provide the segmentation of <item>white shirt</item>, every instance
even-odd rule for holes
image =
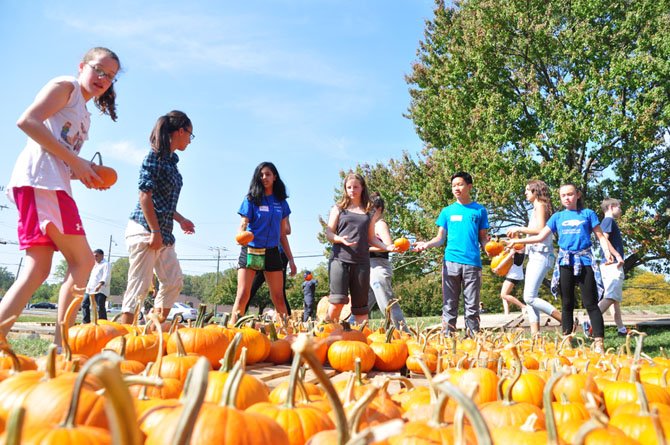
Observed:
[[[7,191],[8,198],[13,201],[12,188],[26,186],[50,190],[62,190],[72,197],[71,182],[71,172],[69,166],[63,161],[42,148],[39,144],[30,138],[28,138],[27,144],[19,156],[13,170]],[[59,81],[70,81],[74,86],[67,105],[43,122],[46,126],[64,147],[78,155],[84,142],[88,139],[88,133],[90,122],[90,114],[86,107],[86,102],[83,96],[77,79],[71,76],[63,76],[51,79],[43,89]]]
[[[111,272],[109,263],[103,258],[99,263],[96,262],[92,270],[86,289],[86,293],[90,294],[101,293],[108,297],[110,293],[110,286]],[[105,282],[96,293],[95,289],[100,282]]]

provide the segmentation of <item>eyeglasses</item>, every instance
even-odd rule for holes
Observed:
[[[107,73],[100,68],[90,63],[86,63],[92,69],[99,79],[105,79],[111,82],[111,83],[115,83],[117,80],[116,75],[113,76]]]
[[[188,133],[190,138],[190,141],[193,141],[195,137],[196,136],[192,133],[193,132],[186,129],[183,130]]]

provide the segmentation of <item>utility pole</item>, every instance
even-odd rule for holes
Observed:
[[[112,235],[110,233],[107,260],[111,269],[111,252],[112,242],[116,247],[117,245],[117,243],[113,241]],[[109,278],[110,283],[107,284],[111,285],[111,270],[110,272],[110,280]]]
[[[215,280],[215,288],[218,288],[219,280],[219,267],[221,255],[221,251],[225,251],[229,250],[225,247],[220,247],[216,246],[218,247],[209,247],[209,250],[218,252],[217,253],[217,266]],[[219,313],[218,312],[218,304],[215,304],[214,311],[215,314]]]

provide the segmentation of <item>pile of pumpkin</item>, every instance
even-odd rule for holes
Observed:
[[[371,332],[365,325],[356,330],[345,324],[260,324],[251,317],[241,318],[235,326],[207,323],[203,308],[194,326],[173,325],[165,334],[159,322],[152,317],[153,330],[102,320],[63,329],[64,347],[62,355],[51,348],[48,355],[36,360],[14,354],[5,339],[0,339],[0,433],[0,443],[17,444],[47,443],[198,444],[290,443],[463,444],[620,444],[665,444],[670,436],[670,389],[667,384],[670,359],[662,357],[651,358],[642,353],[644,334],[638,332],[636,350],[631,352],[631,335],[621,350],[598,355],[573,338],[526,337],[520,332],[484,332],[473,338],[443,337],[439,328],[415,329],[408,335],[387,326]],[[283,363],[293,361],[288,379],[270,391],[265,384],[244,371],[247,364],[265,361]],[[348,373],[348,379],[333,384],[322,366],[327,362],[334,369]],[[422,374],[427,384],[414,386],[399,370]],[[370,381],[364,374],[373,369],[397,372],[380,374]],[[305,380],[306,368],[317,378],[318,385]]]

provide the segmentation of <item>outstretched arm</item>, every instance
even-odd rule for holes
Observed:
[[[446,230],[441,225],[438,229],[437,235],[429,241],[420,241],[415,244],[414,250],[420,252],[430,248],[442,245],[445,242],[447,234]]]

